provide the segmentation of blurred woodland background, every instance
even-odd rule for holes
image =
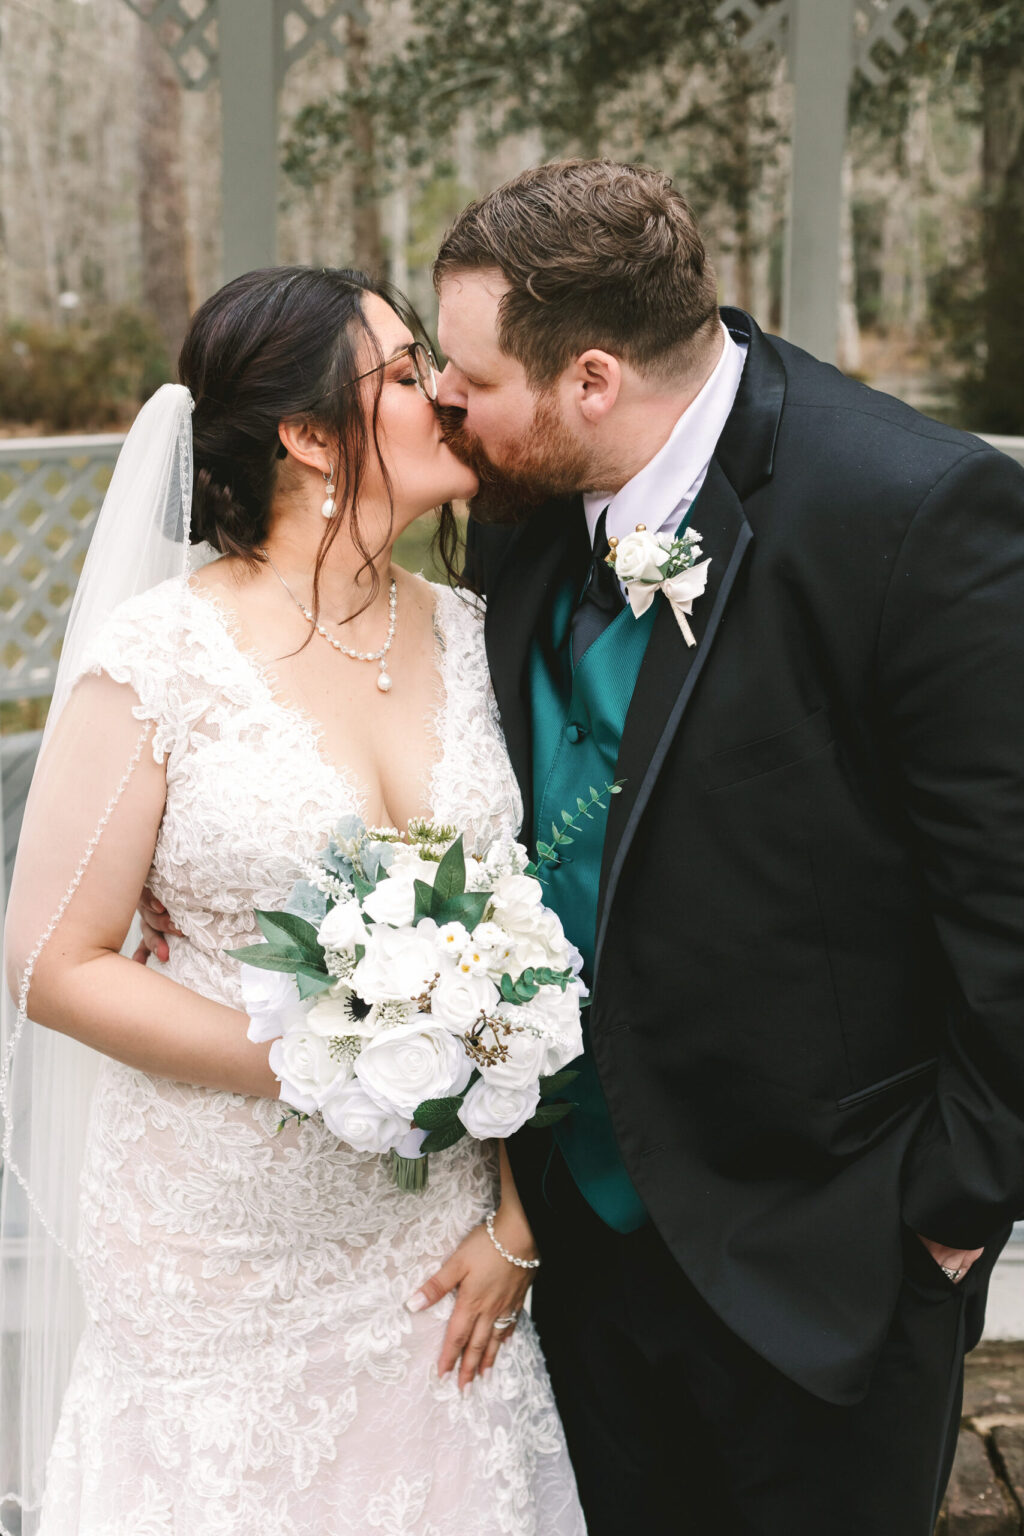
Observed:
[[[789,151],[790,91],[779,53],[735,48],[709,0],[366,0],[367,25],[349,21],[344,59],[311,49],[284,79],[280,123],[280,260],[355,266],[383,272],[409,293],[432,327],[431,258],[448,220],[468,199],[541,158],[578,153],[646,161],[669,171],[701,217],[719,273],[722,300],[750,309],[767,328],[778,327]],[[0,0],[0,434],[118,430],[155,386],[169,377],[189,312],[220,283],[220,140],[218,88],[186,91],[153,30],[121,0]],[[849,371],[949,421],[991,433],[1024,434],[1024,3],[1020,0],[939,0],[879,88],[854,77],[844,180],[841,364]]]

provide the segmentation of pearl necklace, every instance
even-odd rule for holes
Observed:
[[[380,671],[376,681],[377,689],[383,693],[388,693],[393,686],[392,679],[387,670],[386,658],[391,648],[395,636],[397,617],[397,583],[392,577],[389,595],[389,625],[387,637],[383,646],[376,652],[362,652],[346,647],[326,630],[289,587],[265,548],[261,551],[287,593],[296,605],[323,638],[340,653],[354,660],[380,663]]]

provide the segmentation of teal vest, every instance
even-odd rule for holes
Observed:
[[[577,592],[567,585],[554,599],[552,631],[534,641],[530,658],[534,798],[537,837],[549,841],[552,821],[561,829],[563,809],[575,814],[579,795],[587,799],[591,785],[600,790],[613,780],[626,716],[655,619],[657,600],[638,621],[627,606],[592,644],[573,670],[570,657],[569,626]],[[571,1091],[577,1105],[553,1132],[574,1178],[588,1203],[608,1225],[621,1232],[634,1231],[647,1221],[647,1212],[624,1167],[589,1047],[584,1009],[584,1056],[573,1064],[580,1074]],[[582,820],[558,866],[544,865],[545,902],[558,913],[568,936],[584,956],[584,979],[592,979],[596,933],[598,889],[609,802],[605,796],[605,811],[594,810],[592,820]]]

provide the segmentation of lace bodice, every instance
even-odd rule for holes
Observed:
[[[40,1536],[258,1536],[442,1536],[582,1536],[583,1525],[560,1428],[535,1336],[526,1317],[500,1351],[496,1369],[464,1395],[434,1367],[452,1300],[414,1317],[404,1303],[496,1201],[494,1149],[468,1140],[432,1158],[429,1187],[419,1195],[396,1190],[387,1160],[340,1146],[317,1117],[281,1128],[278,1103],[166,1081],[105,1060],[95,1093],[82,1183],[80,1256],[88,1320],[51,1457]],[[239,1007],[238,966],[224,950],[244,946],[255,930],[254,909],[280,906],[340,815],[364,811],[359,785],[325,758],[315,723],[277,699],[273,676],[238,646],[225,615],[207,593],[173,580],[122,606],[105,625],[84,663],[135,690],[135,715],[153,723],[152,751],[166,766],[167,794],[149,881],[184,935],[171,941],[166,975],[205,995]],[[465,830],[469,846],[518,829],[522,807],[489,688],[480,611],[453,592],[435,589],[439,684],[430,810]]]
[[[237,644],[231,620],[210,592],[174,579],[125,604],[112,617],[84,658],[83,670],[104,671],[137,693],[136,717],[156,723],[151,747],[158,762],[166,757],[167,799],[151,870],[150,885],[185,936],[172,942],[168,974],[208,996],[239,1007],[238,966],[223,951],[244,945],[255,930],[254,908],[281,906],[306,862],[321,847],[334,823],[345,813],[365,814],[365,796],[354,777],[326,760],[317,723],[294,707],[279,701],[272,672]],[[502,739],[484,651],[482,613],[473,598],[435,586],[435,625],[440,694],[433,721],[438,751],[430,779],[431,814],[465,830],[467,847],[519,829],[523,805]]]

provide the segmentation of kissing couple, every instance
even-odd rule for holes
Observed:
[[[853,381],[717,302],[716,279],[690,208],[665,175],[634,165],[565,160],[529,170],[462,211],[434,266],[445,367],[439,375],[410,311],[391,289],[346,269],[277,268],[237,277],[198,309],[180,355],[180,380],[145,406],[122,451],[133,493],[108,496],[82,587],[22,835],[8,919],[7,968],[33,1058],[7,1122],[47,1268],[25,1307],[38,1322],[22,1365],[42,1410],[22,1432],[23,1500],[38,1536],[323,1534],[333,1536],[684,1536],[931,1536],[957,1438],[964,1355],[980,1338],[989,1273],[1024,1200],[1024,472],[996,450]],[[386,1158],[341,1142],[316,1114],[283,1125],[267,1044],[252,1040],[233,948],[252,939],[254,910],[279,907],[343,816],[402,831],[424,816],[463,830],[467,854],[507,836],[534,853],[589,786],[619,788],[550,865],[543,897],[578,950],[591,997],[568,1117],[497,1142],[467,1139],[434,1156],[426,1190],[397,1189]],[[392,563],[397,535],[438,508],[451,583],[433,585]],[[140,898],[152,962],[139,966],[120,954]],[[472,502],[465,567],[455,567],[451,499]],[[40,1375],[42,1340],[61,1369]]]

